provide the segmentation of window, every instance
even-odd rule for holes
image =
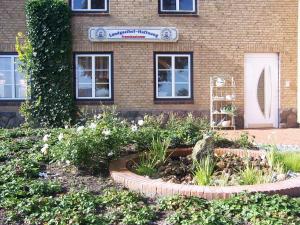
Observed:
[[[107,12],[108,6],[108,0],[72,0],[72,10],[75,11],[102,11]]]
[[[21,73],[18,70],[18,63],[19,63],[17,55],[0,55],[0,100],[21,100],[25,99],[26,93],[26,83],[25,76]]]
[[[191,99],[192,95],[191,91],[192,87],[191,82],[191,63],[192,57],[191,53],[187,54],[156,54],[156,63],[155,61],[156,69],[156,99]]]
[[[77,99],[112,99],[112,54],[95,54],[89,55],[81,54],[76,56],[76,95]]]
[[[160,6],[160,13],[173,13],[171,12],[178,13],[195,13],[196,11],[196,0],[159,0]]]

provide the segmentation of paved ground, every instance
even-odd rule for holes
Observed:
[[[237,130],[219,131],[220,133],[226,135],[224,136],[230,139],[235,139],[240,136],[240,134],[244,132],[248,132],[250,136],[255,136],[255,142],[259,144],[267,144],[288,145],[295,145],[300,146],[300,128],[296,128],[298,129],[259,129]]]

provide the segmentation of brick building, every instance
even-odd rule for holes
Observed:
[[[246,1],[240,0],[120,0],[70,0],[69,4],[72,11],[72,22],[75,86],[74,94],[78,105],[93,108],[100,104],[116,104],[121,111],[130,112],[190,111],[203,113],[208,115],[210,110],[210,77],[215,76],[228,75],[234,78],[236,85],[236,103],[239,115],[237,121],[239,127],[265,127],[296,126],[297,92],[297,36],[298,2],[294,0],[274,0],[270,1],[252,0]],[[0,0],[0,116],[0,126],[9,125],[17,122],[12,118],[24,96],[24,82],[21,75],[14,69],[14,61],[16,61],[15,38],[18,32],[25,32],[24,0]],[[259,87],[263,87],[264,96],[263,101],[253,98]]]

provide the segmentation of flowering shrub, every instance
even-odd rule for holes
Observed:
[[[127,145],[131,133],[130,126],[124,121],[117,117],[117,115],[114,110],[106,110],[102,114],[96,115],[94,119],[90,121],[84,126],[80,126],[76,128],[68,129],[57,136],[57,144],[52,147],[50,153],[53,158],[62,161],[73,164],[79,168],[86,170],[92,173],[104,172],[108,167],[109,160],[118,156],[122,147]]]
[[[136,144],[137,148],[140,150],[146,150],[150,148],[153,139],[160,139],[162,140],[166,138],[166,134],[167,134],[166,130],[164,130],[163,125],[163,116],[161,115],[157,117],[153,116],[150,116],[146,115],[143,120],[139,120],[136,124],[132,122],[133,123],[131,127],[131,128],[133,132],[133,140]]]

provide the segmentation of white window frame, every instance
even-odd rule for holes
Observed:
[[[156,85],[156,94],[155,92],[156,99],[190,99],[191,97],[192,92],[191,75],[191,65],[192,67],[191,60],[191,54],[156,54]],[[158,85],[159,84],[158,77],[158,70],[159,72],[158,63],[158,58],[161,57],[171,57],[171,64],[172,87],[172,96],[159,96],[158,91],[159,90]],[[176,75],[175,62],[175,58],[178,57],[188,57],[188,62],[189,66],[188,73],[188,79],[189,95],[187,96],[176,96],[176,83],[178,84],[179,83],[180,85],[180,82],[176,82],[175,77]],[[185,84],[187,82],[181,82]]]
[[[163,1],[165,0],[160,0],[160,11],[163,12],[196,12],[196,1],[198,0],[193,0],[193,9],[191,10],[180,10],[179,8],[180,4],[180,0],[176,0],[176,9],[174,10],[169,10],[163,9]]]
[[[76,54],[76,72],[75,70],[76,76],[76,99],[78,99],[82,100],[83,99],[88,100],[95,99],[104,100],[108,100],[112,99],[112,54]],[[78,67],[78,58],[80,57],[92,57],[92,96],[90,97],[79,97],[79,86]],[[109,96],[107,97],[95,97],[95,91],[96,87],[95,76],[96,69],[95,68],[95,57],[108,57],[109,61],[108,65],[109,79]]]
[[[88,2],[88,4],[87,9],[75,9],[74,6],[75,5],[74,2],[76,0],[72,0],[72,11],[85,11],[89,12],[90,11],[100,12],[104,12],[108,11],[108,0],[104,0],[105,8],[103,9],[91,9],[91,0],[87,0]]]
[[[17,56],[19,55],[14,54],[10,54],[6,55],[1,53],[0,58],[10,58],[10,63],[11,63],[10,67],[12,82],[12,97],[10,98],[1,98],[0,96],[0,101],[3,100],[24,100],[27,98],[20,98],[16,97],[16,82],[15,65],[15,59],[20,57]],[[26,92],[25,95],[26,97]]]

